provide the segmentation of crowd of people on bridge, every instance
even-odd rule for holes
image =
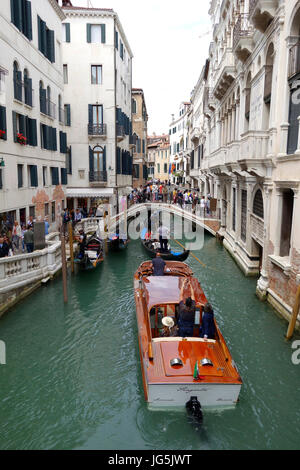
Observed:
[[[200,194],[199,189],[186,189],[170,185],[170,182],[162,182],[158,180],[158,181],[148,183],[144,186],[134,189],[129,196],[129,205],[148,202],[155,203],[159,202],[177,205],[183,209],[195,212],[197,206],[200,206],[202,216],[211,216],[211,196],[209,193],[206,197]]]

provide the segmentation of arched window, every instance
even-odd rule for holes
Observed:
[[[19,69],[18,63],[15,61],[13,65],[13,71],[14,91],[14,98],[18,100],[18,101],[22,101],[22,73]]]
[[[25,100],[25,104],[32,106],[33,104],[32,95],[33,97],[32,84],[32,80],[29,76],[29,73],[27,69],[24,69],[24,88]]]
[[[104,172],[106,172],[106,163],[105,150],[103,147],[97,146],[93,148],[93,164],[94,172],[100,174]]]
[[[262,192],[259,188],[256,192],[253,203],[253,214],[261,218],[262,219],[264,219],[264,206]]]

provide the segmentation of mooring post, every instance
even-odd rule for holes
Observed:
[[[67,270],[66,255],[66,251],[65,238],[64,229],[62,226],[61,231],[61,247],[62,267],[62,274],[63,286],[63,290],[64,302],[66,303],[68,302],[67,285]]]
[[[71,220],[68,225],[69,235],[69,242],[70,252],[71,268],[71,272],[74,273],[74,258],[73,233],[73,228]]]
[[[289,326],[286,338],[288,340],[290,340],[293,336],[300,307],[300,286],[299,284],[298,288],[295,302],[292,315]]]

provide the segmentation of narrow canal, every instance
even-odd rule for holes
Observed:
[[[187,261],[200,281],[209,300],[214,306],[217,319],[244,381],[239,403],[234,410],[222,412],[205,412],[203,427],[198,428],[181,412],[152,412],[147,409],[144,399],[138,350],[137,331],[133,293],[133,275],[139,264],[145,260],[145,255],[139,242],[131,242],[127,251],[121,254],[111,254],[97,271],[78,274],[68,280],[69,300],[68,306],[63,306],[61,278],[57,279],[36,292],[0,319],[0,339],[5,341],[7,349],[7,366],[0,366],[0,449],[163,449],[167,450],[234,449],[298,449],[300,441],[300,366],[293,365],[291,344],[284,341],[287,324],[275,315],[271,307],[258,301],[255,295],[255,279],[245,278],[227,252],[213,237],[206,235],[204,248],[195,254],[205,263],[216,270],[205,269],[191,257]]]

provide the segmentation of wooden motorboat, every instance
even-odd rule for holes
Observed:
[[[158,409],[164,407],[186,407],[197,402],[200,407],[224,408],[233,406],[237,403],[242,384],[242,380],[219,328],[215,320],[216,335],[214,339],[206,340],[199,337],[204,305],[208,302],[198,281],[193,275],[192,271],[186,264],[177,262],[166,262],[167,271],[164,277],[152,277],[152,262],[148,261],[142,264],[135,274],[134,280],[136,311],[138,327],[138,337],[145,398],[151,408]],[[184,300],[193,293],[196,304],[196,312],[194,330],[194,336],[186,338],[176,337],[160,337],[160,331],[163,317],[172,317],[176,324],[182,286]]]
[[[169,247],[168,251],[163,251],[159,248],[161,247],[155,248],[155,241],[146,239],[146,235],[147,229],[143,229],[141,236],[141,241],[144,248],[150,258],[155,258],[158,251],[161,255],[162,259],[166,260],[167,261],[177,261],[182,262],[186,260],[189,256],[190,252],[189,250],[177,251],[173,250]]]
[[[103,242],[96,234],[88,238],[85,246],[83,255],[81,256],[79,252],[78,252],[74,261],[77,264],[82,268],[86,270],[96,269],[104,260]]]

